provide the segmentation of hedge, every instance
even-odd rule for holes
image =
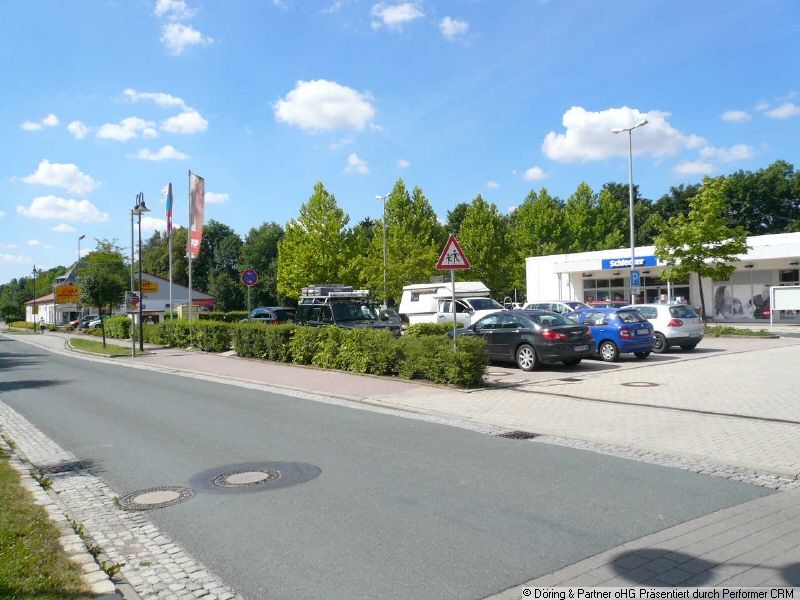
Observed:
[[[197,315],[200,321],[216,321],[228,323],[237,323],[248,316],[247,311],[231,311],[229,312],[198,312]]]
[[[163,322],[156,327],[160,329],[159,333],[151,332],[151,336],[160,335],[162,342],[168,345],[183,348],[192,346],[208,352],[222,352],[229,349],[231,342],[231,324],[214,321],[197,321],[176,320]]]
[[[25,321],[15,321],[7,324],[8,328],[21,328],[32,329],[34,325],[33,323]]]
[[[432,335],[446,335],[453,330],[453,326],[452,321],[445,323],[418,323],[407,326],[404,332],[405,335],[414,337]],[[462,327],[460,323],[458,327]]]
[[[131,320],[126,316],[114,316],[103,319],[107,337],[118,339],[126,339],[131,337]]]
[[[293,324],[270,325],[257,322],[242,323],[235,326],[232,332],[232,340],[234,348],[239,356],[263,359],[281,362],[292,362],[289,342],[295,327]]]

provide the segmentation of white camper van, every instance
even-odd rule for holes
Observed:
[[[398,312],[403,320],[409,324],[424,323],[451,323],[453,318],[452,288],[450,283],[411,284],[404,287]],[[456,319],[464,328],[484,316],[504,309],[501,305],[490,297],[490,290],[481,282],[456,282],[455,286],[456,306],[455,305]]]

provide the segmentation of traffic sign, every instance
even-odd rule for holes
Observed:
[[[631,283],[631,287],[639,287],[640,285],[640,271],[636,270],[631,270],[630,275]]]
[[[241,278],[242,282],[248,287],[254,286],[258,281],[258,275],[256,271],[252,269],[247,269],[242,273]]]
[[[463,270],[472,268],[470,264],[459,244],[454,234],[451,233],[447,242],[440,256],[435,270]]]

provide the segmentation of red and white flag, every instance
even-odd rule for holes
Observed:
[[[197,258],[199,254],[204,222],[204,198],[205,194],[204,183],[204,179],[196,174],[192,173],[190,179],[190,189],[189,240],[189,245],[188,252],[193,260]]]

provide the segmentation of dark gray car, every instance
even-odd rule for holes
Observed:
[[[381,321],[372,306],[367,302],[354,299],[340,299],[321,304],[302,304],[298,307],[294,322],[300,325],[315,326],[333,325],[349,329],[360,328],[367,328],[385,330],[400,336],[400,325]]]

